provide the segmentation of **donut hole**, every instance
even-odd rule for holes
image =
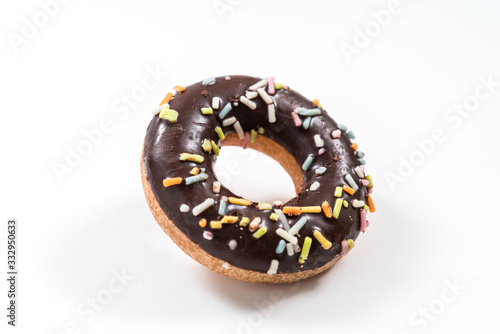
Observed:
[[[285,203],[296,196],[302,185],[302,175],[300,167],[290,154],[280,145],[265,137],[261,136],[245,150],[241,146],[241,140],[234,134],[229,134],[221,144],[221,150],[214,166],[214,172],[217,179],[227,188],[237,195],[255,202],[273,203],[276,199]]]

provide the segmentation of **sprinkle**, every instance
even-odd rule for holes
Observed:
[[[274,209],[275,213],[278,214],[280,221],[282,224],[284,229],[287,231],[291,228],[290,227],[287,219],[283,213],[280,209]]]
[[[360,158],[364,158],[365,154],[363,152],[359,151],[357,151],[357,157]]]
[[[240,99],[240,101],[252,110],[255,110],[256,108],[256,103],[250,100],[244,96],[241,96]]]
[[[369,185],[369,181],[365,179],[363,179],[362,178],[361,183],[363,186],[368,186]]]
[[[206,115],[211,114],[213,114],[213,109],[210,107],[203,107],[205,108],[201,108],[201,110],[202,114]]]
[[[281,228],[279,228],[276,230],[276,234],[284,239],[289,242],[293,244],[297,244],[298,240],[295,236],[290,235],[288,232]]]
[[[190,209],[188,205],[184,204],[183,203],[180,207],[180,211],[183,212],[188,212]]]
[[[212,108],[215,109],[219,109],[221,100],[219,97],[213,97],[212,100]]]
[[[236,240],[233,239],[229,241],[228,246],[231,250],[234,250],[236,248],[237,244]]]
[[[308,170],[312,163],[314,158],[313,159],[313,155],[309,155],[306,159],[302,166],[303,171]]]
[[[202,81],[202,85],[206,86],[215,84],[216,81],[214,77],[210,77]]]
[[[320,213],[322,211],[321,206],[302,206],[301,208],[301,212],[304,213]]]
[[[364,207],[365,203],[365,202],[361,200],[356,200],[355,198],[352,202],[352,206],[355,208],[360,208]]]
[[[369,206],[365,204],[366,205],[362,208],[367,212],[369,211]]]
[[[179,159],[182,161],[191,161],[199,163],[202,163],[204,160],[203,156],[197,154],[181,153],[180,152]]]
[[[274,221],[277,221],[279,219],[279,215],[275,213],[271,213],[270,217],[269,218]]]
[[[352,147],[355,152],[358,148],[358,145],[356,143],[352,143],[351,147]]]
[[[222,184],[218,181],[214,181],[213,184],[213,192],[216,193],[220,193],[221,185]]]
[[[233,125],[235,130],[237,133],[241,141],[242,140],[244,139],[244,132],[239,122],[240,121],[236,121]]]
[[[267,228],[264,226],[260,227],[254,234],[253,232],[253,238],[254,236],[257,240],[258,239],[264,235],[267,231]]]
[[[250,142],[253,143],[255,142],[257,138],[257,134],[258,134],[256,130],[252,129],[251,128],[250,137]]]
[[[263,79],[259,81],[253,85],[248,88],[248,90],[253,91],[254,91],[260,88],[265,86],[267,84],[267,80],[265,79]]]
[[[344,239],[341,243],[341,254],[342,256],[346,256],[348,253],[349,247],[348,249],[348,244],[347,240]]]
[[[256,217],[250,222],[249,227],[250,232],[256,231],[259,226],[261,222],[261,218],[260,217]]]
[[[272,205],[271,204],[259,202],[257,206],[258,210],[270,210],[272,209]]]
[[[327,240],[324,236],[319,230],[315,229],[313,233],[313,236],[319,241],[323,248],[327,250],[327,249],[331,248],[332,244],[331,242]]]
[[[169,104],[167,103],[161,105],[157,107],[155,107],[152,111],[153,115],[158,115],[162,109],[166,108],[170,108]]]
[[[287,244],[285,240],[280,240],[276,249],[276,253],[279,254],[283,253],[284,250]]]
[[[367,175],[366,174],[365,179],[369,181],[369,183],[367,187],[369,189],[373,188],[373,181],[371,176],[369,175]]]
[[[227,115],[232,109],[232,107],[230,103],[227,103],[220,112],[218,116],[219,116],[220,119],[224,119]]]
[[[367,198],[367,200],[369,208],[370,213],[376,212],[375,211],[375,207],[372,199],[370,195],[368,195]]]
[[[366,167],[362,165],[359,166],[364,173],[365,173],[365,169]]]
[[[165,119],[171,122],[176,122],[178,117],[178,112],[172,109],[166,108],[164,108],[160,111],[159,118]]]
[[[231,77],[229,76],[225,76],[225,80],[231,80]]]
[[[268,87],[267,87],[269,95],[274,95],[275,93],[274,77],[268,77],[267,80]]]
[[[307,259],[310,249],[312,241],[313,240],[309,237],[305,237],[301,253],[299,257],[298,263],[302,265]]]
[[[338,129],[344,131],[346,131],[348,128],[346,125],[342,124],[338,124]]]
[[[242,148],[244,149],[248,148],[248,145],[250,141],[250,134],[249,132],[245,132],[243,141],[242,142]]]
[[[238,220],[239,219],[238,216],[223,216],[222,220],[221,218],[221,223],[236,223]]]
[[[301,213],[301,207],[295,206],[285,206],[282,211],[284,214],[293,215],[300,215]]]
[[[278,90],[283,88],[283,85],[280,83],[275,83],[274,85],[275,89],[277,89]]]
[[[316,168],[315,171],[316,176],[318,176],[324,174],[326,171],[327,170],[326,167],[321,166],[321,167]]]
[[[327,151],[323,148],[320,148],[318,151],[318,155],[321,155],[325,153]]]
[[[347,239],[348,249],[349,251],[353,249],[352,248],[356,245],[355,244],[353,239]]]
[[[306,117],[303,122],[302,124],[303,128],[307,130],[308,129],[309,129],[311,121],[312,120],[311,117]]]
[[[225,138],[224,132],[223,131],[221,127],[217,126],[215,129],[216,134],[217,132],[218,137],[220,140],[224,140]]]
[[[247,91],[245,95],[248,99],[252,99],[256,98],[259,94],[257,92],[253,91]]]
[[[321,206],[325,215],[327,218],[331,218],[332,216],[331,208],[328,202],[326,201],[324,201]]]
[[[185,91],[185,88],[181,86],[177,85],[176,85],[172,88],[177,92],[181,92]]]
[[[335,189],[334,196],[336,197],[340,197],[342,196],[343,188],[339,186],[338,185]]]
[[[373,192],[373,188],[369,189],[368,190],[368,194],[372,194]]]
[[[275,123],[276,121],[275,107],[274,104],[269,104],[268,107],[268,119],[269,123]]]
[[[279,200],[277,200],[273,202],[273,205],[276,206],[281,207],[283,204],[283,202]]]
[[[296,127],[300,127],[302,123],[302,121],[299,116],[299,115],[293,112],[291,114]]]
[[[342,189],[350,195],[353,195],[355,192],[356,191],[352,188],[347,186],[348,185],[343,185]]]
[[[195,175],[199,174],[200,170],[201,169],[197,167],[193,167],[190,172],[191,175]]]
[[[233,116],[229,118],[228,118],[224,120],[223,119],[222,125],[224,126],[228,126],[235,123],[237,121],[235,117]]]
[[[333,130],[331,134],[332,138],[337,139],[335,138],[340,138],[341,135],[341,131],[339,130]]]
[[[223,268],[226,269],[230,269],[231,268],[229,263],[228,262],[224,262],[222,265]]]
[[[242,217],[242,219],[240,221],[239,226],[245,227],[250,223],[250,219],[247,217]]]
[[[350,139],[355,139],[356,137],[354,133],[353,134],[352,130],[348,130],[347,132],[347,136],[348,135]]]
[[[358,159],[358,161],[361,165],[365,165],[366,163],[367,162],[363,159]]]
[[[273,104],[273,100],[271,98],[264,89],[265,88],[261,88],[257,89],[257,92],[265,103],[268,104]]]
[[[212,151],[212,147],[210,141],[208,139],[204,139],[202,145],[201,145],[203,150],[206,152],[210,152]]]
[[[194,216],[197,216],[204,211],[214,204],[215,202],[213,198],[207,198],[205,201],[196,206],[192,209],[192,212]]]
[[[222,222],[220,221],[211,221],[210,224],[210,228],[215,229],[221,229],[222,227]]]
[[[343,200],[343,206],[346,208],[348,208],[348,201],[347,200]]]
[[[258,127],[257,131],[258,131],[259,134],[263,135],[265,131],[263,127]]]
[[[351,175],[350,174],[346,174],[345,177],[351,188],[352,188],[356,191],[358,190],[358,186],[355,182]]]
[[[299,253],[300,251],[301,250],[299,244],[298,246],[298,242],[297,244],[293,244],[294,253]]]
[[[185,179],[186,185],[189,185],[193,183],[203,181],[207,179],[208,179],[208,174],[204,173],[202,173],[197,175],[188,177]]]
[[[359,178],[363,179],[364,178],[364,174],[360,167],[358,166],[354,168],[355,173],[357,174]]]
[[[175,178],[164,179],[163,181],[163,185],[164,187],[168,187],[173,185],[177,185],[181,183],[183,179],[180,177],[173,177]]]
[[[306,216],[302,216],[290,229],[288,232],[289,234],[293,236],[297,234],[300,230],[307,222],[308,220]]]
[[[312,101],[313,105],[318,106],[319,104],[319,100],[317,99],[315,99]]]
[[[219,206],[218,214],[220,215],[224,215],[226,211],[228,201],[228,197],[226,196],[222,196],[220,201]]]
[[[290,256],[294,255],[294,249],[293,244],[289,243],[287,243],[286,246],[288,256]]]
[[[336,219],[338,219],[343,203],[343,200],[339,198],[337,198],[335,204],[334,203],[333,217]]]
[[[317,108],[313,109],[309,109],[298,107],[299,108],[295,108],[294,112],[300,115],[305,116],[314,116],[319,115],[321,114],[321,110]]]
[[[318,147],[322,147],[324,146],[324,142],[319,134],[315,134],[317,135],[314,135],[314,140],[317,148]]]
[[[314,181],[312,185],[311,183],[310,190],[311,191],[315,191],[319,189],[320,185],[321,184],[317,181],[315,181],[315,183]]]
[[[275,259],[274,258],[271,262],[269,269],[267,272],[268,275],[272,275],[277,273],[277,270],[279,265],[279,261]]]
[[[253,203],[249,200],[241,198],[230,197],[228,198],[229,202],[229,203],[239,205],[245,206],[249,206]]]
[[[213,152],[217,157],[219,154],[220,150],[216,143],[212,140],[211,141],[211,147],[213,151]]]
[[[168,94],[167,92],[167,94],[160,104],[160,106],[167,103],[172,99],[173,95],[170,91]]]
[[[203,228],[206,227],[207,223],[207,220],[204,218],[203,218],[199,220],[199,226]]]
[[[365,233],[367,225],[366,216],[366,211],[362,210],[360,212],[360,231]]]
[[[212,240],[214,235],[213,234],[212,232],[208,231],[205,230],[203,233],[203,237],[208,240]]]

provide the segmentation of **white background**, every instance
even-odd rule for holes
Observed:
[[[1,220],[19,219],[19,272],[18,327],[6,326],[6,280],[0,279],[1,328],[13,333],[258,333],[325,331],[336,333],[461,333],[498,332],[499,273],[498,268],[498,138],[500,86],[496,86],[464,119],[447,110],[466,101],[472,102],[481,77],[500,82],[500,6],[498,1],[456,1],[404,0],[382,29],[371,13],[387,9],[389,1],[160,1],[76,0],[61,5],[45,23],[38,1],[4,1],[0,7],[1,39],[0,85]],[[236,281],[212,273],[181,252],[157,226],[144,199],[139,172],[141,146],[152,109],[174,85],[187,85],[211,76],[228,74],[271,75],[311,99],[318,98],[334,119],[350,126],[357,135],[356,141],[367,156],[367,169],[374,176],[376,213],[369,216],[371,227],[357,240],[355,249],[329,272],[296,285],[266,286]],[[291,197],[283,177],[273,187],[261,173],[269,161],[239,156],[244,166],[233,168],[229,184],[255,200]],[[107,118],[113,126],[80,162],[59,178],[53,168],[55,163],[66,164],[67,153],[86,140],[84,132],[94,130]],[[124,110],[124,96],[138,91],[150,68],[165,72],[157,86]],[[427,142],[438,128],[446,139],[428,146],[425,156],[416,142]],[[414,162],[393,187],[389,180],[410,158]],[[124,271],[132,277],[124,287],[114,281],[114,273]],[[346,58],[340,46],[354,45],[357,37],[358,53]],[[1,260],[4,269],[6,227],[2,223]],[[371,29],[368,45],[361,44],[359,34],[366,28]],[[102,301],[94,315],[88,303],[98,296]],[[25,37],[27,21],[42,25]],[[260,183],[253,188],[245,187],[244,178]],[[21,44],[13,45],[12,37],[25,38]],[[449,288],[450,283],[461,286],[453,293]],[[225,154],[225,162],[236,159]]]

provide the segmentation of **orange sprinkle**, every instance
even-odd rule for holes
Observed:
[[[319,104],[319,100],[318,99],[314,99],[312,103],[314,104],[312,105],[318,106]]]
[[[197,167],[193,167],[191,171],[190,172],[191,175],[198,175],[200,171],[201,170]]]
[[[163,100],[160,104],[160,106],[164,104],[169,102],[172,99],[173,95],[170,91],[168,94],[167,92],[167,94]]]
[[[199,226],[203,228],[206,227],[207,223],[207,220],[205,218],[201,218],[203,219],[200,219],[199,224]]]
[[[349,195],[353,195],[355,192],[356,191],[352,188],[348,186],[344,185],[343,186],[343,190],[349,194]]]
[[[367,197],[367,198],[369,209],[369,210],[371,213],[375,212],[375,207],[373,201],[373,200],[369,194]]]
[[[358,145],[356,143],[352,143],[352,147],[354,151],[355,149],[355,152],[358,148]]]
[[[180,184],[181,183],[183,179],[180,177],[174,177],[176,178],[164,179],[163,182],[164,187],[168,187],[174,185]]]
[[[332,216],[332,214],[330,206],[328,202],[326,201],[324,201],[321,206],[325,215],[327,218],[331,218]]]
[[[177,85],[176,85],[172,88],[176,91],[178,92],[182,92],[186,89],[184,87]]]
[[[300,215],[301,213],[301,207],[293,206],[284,206],[282,212],[285,214],[296,215]]]

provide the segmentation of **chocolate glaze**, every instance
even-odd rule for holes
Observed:
[[[335,202],[334,191],[336,186],[348,185],[344,176],[349,172],[360,188],[351,196],[344,192],[342,198],[349,202],[349,208],[342,208],[338,219],[328,218],[322,213],[303,214],[299,216],[287,216],[289,224],[293,225],[301,216],[306,215],[309,220],[299,233],[299,246],[302,246],[305,237],[310,236],[313,240],[309,255],[302,268],[298,263],[299,253],[288,256],[286,250],[281,254],[276,254],[276,247],[281,239],[275,232],[277,228],[282,227],[281,223],[268,219],[273,210],[259,211],[255,204],[249,207],[228,204],[225,215],[237,215],[252,218],[258,216],[262,218],[261,226],[267,226],[268,232],[259,239],[255,239],[246,227],[242,228],[237,224],[224,224],[222,229],[212,230],[209,225],[202,229],[198,223],[202,217],[209,221],[222,219],[217,213],[221,196],[241,197],[222,186],[219,194],[213,193],[212,184],[216,179],[212,168],[217,156],[202,151],[201,144],[205,138],[220,142],[214,128],[220,125],[226,134],[234,131],[233,124],[224,128],[218,114],[227,103],[235,101],[260,79],[246,76],[232,76],[230,80],[218,76],[215,84],[208,86],[197,83],[187,87],[184,92],[175,94],[170,103],[170,108],[180,112],[176,123],[154,116],[147,130],[144,148],[144,160],[147,177],[157,201],[164,212],[187,237],[208,253],[237,267],[264,273],[268,271],[272,259],[279,259],[278,273],[290,273],[318,268],[335,258],[341,251],[341,242],[345,239],[356,239],[360,229],[360,209],[353,208],[350,202],[354,199],[366,201],[367,191],[353,169],[359,165],[350,140],[343,130],[340,139],[332,139],[331,132],[339,127],[321,108],[321,115],[314,116],[308,130],[295,126],[290,113],[297,107],[314,108],[312,102],[292,90],[279,89],[272,97],[276,107],[276,123],[269,124],[267,114],[267,104],[259,97],[252,100],[258,105],[253,111],[240,102],[225,118],[236,116],[245,131],[264,127],[266,136],[283,146],[301,166],[309,154],[314,154],[314,160],[310,168],[303,172],[303,185],[299,195],[283,205],[300,206],[316,206],[327,200],[332,208]],[[181,184],[165,188],[161,182],[166,178],[190,176],[189,171],[196,166],[205,168],[210,179],[189,185]],[[215,204],[198,216],[194,217],[191,211],[184,213],[179,209],[182,204],[187,204],[191,209],[209,197],[215,198]],[[180,161],[178,156],[182,152],[200,154],[206,159],[203,163]],[[313,229],[318,229],[334,245],[326,251],[313,236]],[[220,108],[211,115],[204,115],[199,111],[203,107],[210,107],[214,96],[221,98]],[[324,141],[325,153],[320,156],[312,138],[319,133]],[[316,176],[314,170],[320,166],[328,167],[322,176]],[[314,192],[307,190],[314,181],[320,182],[320,188]],[[212,240],[206,240],[203,236],[203,230],[210,230],[214,236]],[[230,250],[227,243],[233,239],[237,241],[236,249]]]

